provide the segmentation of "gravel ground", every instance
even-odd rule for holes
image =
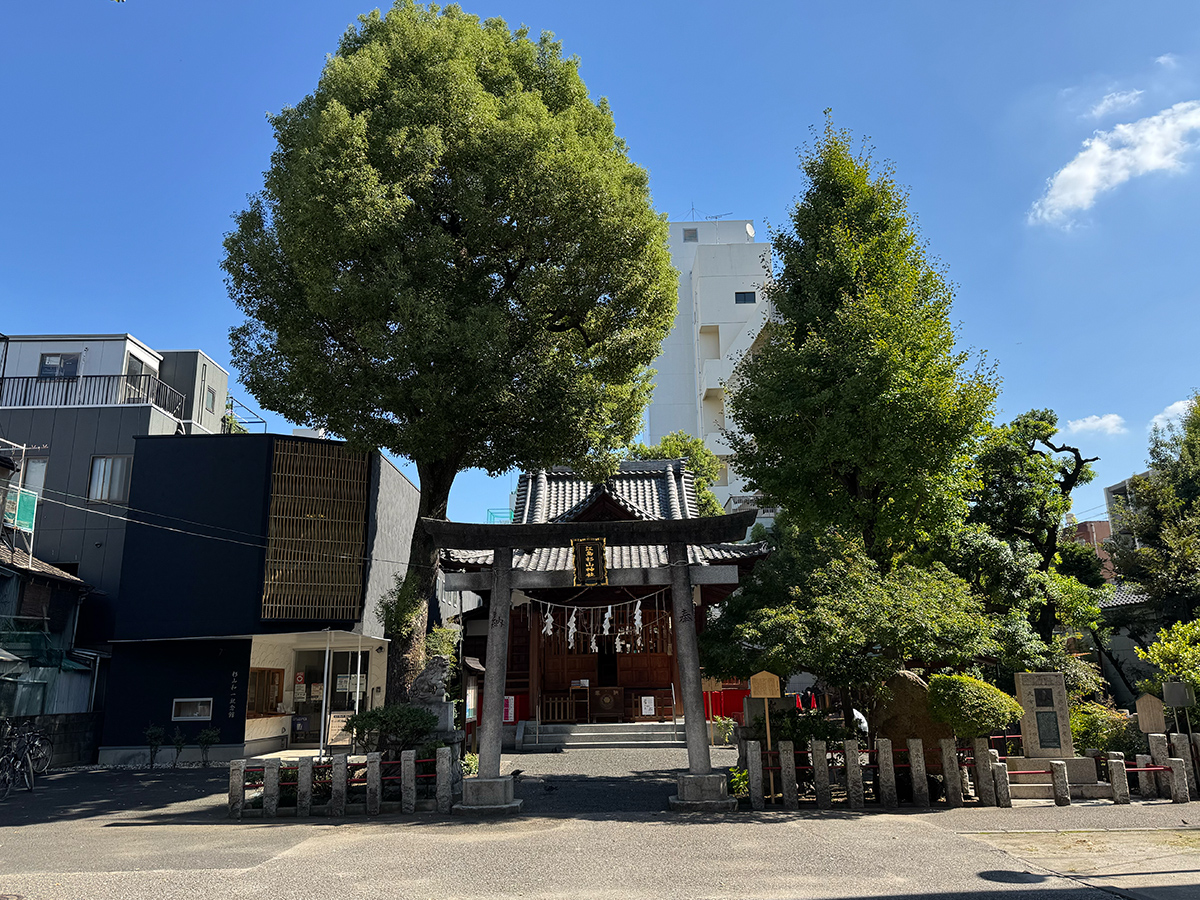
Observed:
[[[537,815],[562,816],[630,811],[656,813],[666,810],[669,797],[676,793],[676,777],[687,771],[687,750],[670,748],[638,750],[622,749],[565,750],[560,753],[537,753],[507,754],[502,758],[501,774],[519,773],[515,789],[516,796],[524,801],[524,813]],[[734,749],[712,748],[712,764],[718,771],[734,764],[738,755]]]

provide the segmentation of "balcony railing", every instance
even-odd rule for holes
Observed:
[[[93,375],[60,378],[10,377],[0,379],[0,408],[24,407],[28,408],[133,405],[154,405],[176,418],[183,417],[184,395],[152,375]]]

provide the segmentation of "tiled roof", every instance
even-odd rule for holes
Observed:
[[[612,518],[614,505],[619,519],[653,521],[699,518],[694,477],[682,459],[621,462],[618,472],[601,484],[590,483],[565,466],[521,475],[518,484],[513,523],[528,524],[589,520],[588,511],[602,503],[602,518]],[[688,546],[689,562],[694,565],[708,565],[760,559],[768,553],[767,543]],[[606,546],[606,562],[609,569],[661,568],[669,565],[665,545]],[[570,548],[554,547],[514,551],[513,568],[524,571],[572,571],[574,558]],[[442,550],[442,562],[451,568],[483,568],[492,566],[493,551]]]
[[[1099,603],[1100,609],[1106,609],[1138,605],[1148,602],[1149,598],[1139,585],[1127,583],[1118,583],[1113,594]]]
[[[689,563],[693,565],[727,564],[765,556],[767,552],[767,543],[749,544],[720,544],[688,546]],[[668,566],[667,549],[661,545],[606,546],[606,564],[609,569],[659,568]],[[571,571],[574,566],[572,548],[556,547],[514,551],[513,568],[522,571]],[[447,565],[464,567],[491,567],[493,558],[493,551],[442,550],[442,558]]]
[[[12,550],[0,540],[0,565],[24,571],[41,576],[76,584],[80,586],[86,586],[84,582],[79,578],[38,559],[19,549]]]
[[[630,513],[630,518],[649,520],[695,518],[699,516],[694,479],[682,459],[670,460],[628,461],[621,463],[618,472],[601,484],[595,484],[582,478],[569,468],[559,467],[521,475],[518,484],[513,521],[518,524],[570,521],[576,518],[589,506],[606,495]]]

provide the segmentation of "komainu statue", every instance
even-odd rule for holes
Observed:
[[[424,669],[414,681],[409,691],[409,703],[414,706],[427,707],[447,701],[446,682],[451,662],[447,656],[439,655],[431,658]]]

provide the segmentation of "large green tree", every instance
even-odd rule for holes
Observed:
[[[1057,625],[1071,620],[1079,585],[1062,581],[1068,574],[1060,571],[1058,580],[1049,574],[1060,564],[1059,539],[1066,514],[1070,511],[1074,489],[1091,481],[1095,474],[1090,464],[1099,457],[1085,457],[1079,448],[1053,440],[1058,430],[1057,415],[1051,410],[1043,409],[1026,412],[1007,424],[993,428],[985,438],[975,463],[979,481],[970,496],[971,506],[968,522],[985,527],[990,534],[1009,545],[1019,555],[1030,551],[1036,560],[1035,572],[1045,577],[1029,579],[1042,585],[1032,598],[1027,608],[1036,631],[1044,642],[1049,642]]]
[[[537,41],[493,18],[483,22],[453,5],[439,10],[402,0],[384,15],[372,13],[346,32],[312,94],[271,118],[277,144],[264,185],[226,238],[224,265],[230,294],[247,319],[231,333],[234,361],[258,403],[293,421],[325,428],[358,446],[384,448],[415,463],[420,482],[420,516],[444,517],[455,474],[474,466],[492,472],[565,463],[603,473],[637,431],[651,387],[647,370],[675,316],[676,280],[669,261],[666,224],[651,208],[646,172],[630,161],[606,103],[591,100],[577,66],[547,34]],[[426,602],[433,596],[437,549],[419,526],[412,542],[409,579],[393,600],[387,629],[409,649],[389,656],[388,696],[400,700],[420,666]]]
[[[918,566],[901,563],[885,573],[864,551],[858,538],[848,540],[831,531],[816,536],[804,530],[785,512],[778,518],[770,536],[772,553],[734,595],[710,613],[700,640],[706,669],[710,674],[742,678],[763,669],[786,675],[803,670],[821,677],[826,684],[870,703],[886,679],[901,668],[963,669],[980,656],[995,653],[995,623],[985,615],[982,599],[941,564]]]
[[[828,527],[860,539],[866,554],[886,571],[904,550],[954,528],[965,515],[971,456],[988,420],[998,383],[992,372],[957,349],[949,316],[952,292],[941,271],[931,262],[907,210],[907,198],[886,166],[873,173],[870,157],[853,152],[849,135],[830,126],[800,162],[809,184],[791,214],[791,230],[776,234],[773,243],[779,269],[769,293],[775,312],[757,345],[735,370],[727,406],[737,429],[729,433],[737,470],[770,499],[786,507],[801,527],[821,533]]]
[[[1118,503],[1111,553],[1118,574],[1142,587],[1163,623],[1193,619],[1200,609],[1200,392],[1193,396],[1182,419],[1152,431],[1149,450],[1149,472],[1130,480],[1128,498]]]

